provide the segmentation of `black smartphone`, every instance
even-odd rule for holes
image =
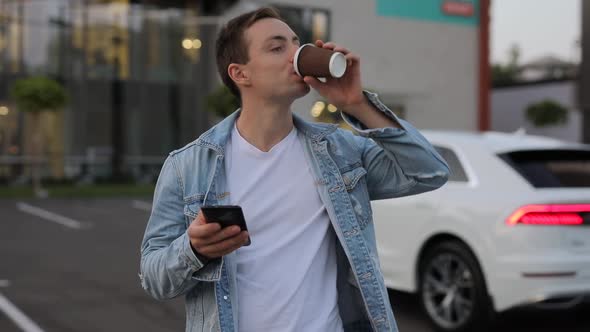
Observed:
[[[208,222],[216,222],[220,224],[222,228],[230,226],[235,225],[239,226],[242,231],[248,231],[246,221],[244,217],[242,209],[240,206],[232,205],[220,205],[216,206],[202,206],[201,209],[202,212]],[[251,244],[250,237],[245,245],[247,246]]]

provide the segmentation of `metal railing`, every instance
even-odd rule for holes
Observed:
[[[71,155],[63,157],[63,161],[58,161],[63,165],[64,179],[85,183],[92,183],[100,179],[108,179],[111,174],[111,156],[107,155],[99,155],[90,154],[86,155]],[[50,179],[53,177],[51,168],[52,164],[56,160],[47,156],[37,157],[27,155],[21,156],[14,156],[0,155],[0,178],[9,183],[18,184],[30,181],[30,170],[33,165],[40,165],[43,179]],[[124,168],[131,179],[141,183],[149,183],[155,181],[165,158],[161,156],[149,156],[127,155],[123,159]]]

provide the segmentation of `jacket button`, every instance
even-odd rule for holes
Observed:
[[[224,295],[226,296],[223,296],[224,301],[225,300],[228,300],[228,296]]]

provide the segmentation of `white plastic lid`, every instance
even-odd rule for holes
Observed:
[[[298,69],[298,57],[302,49],[306,46],[315,46],[315,45],[308,43],[299,47],[296,52],[294,56],[294,60],[293,63],[294,69],[297,74],[302,77],[302,76]]]
[[[339,52],[335,52],[330,59],[329,68],[330,74],[335,78],[339,78],[343,76],[346,70],[347,66],[346,58],[345,58],[344,54]]]

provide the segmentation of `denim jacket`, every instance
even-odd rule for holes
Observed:
[[[307,122],[294,115],[294,124],[298,130],[298,138],[303,144],[307,158],[310,162],[320,196],[331,220],[331,229],[337,237],[337,283],[339,311],[345,331],[398,331],[379,264],[370,201],[417,194],[439,188],[447,181],[449,170],[447,164],[424,137],[409,123],[396,117],[373,93],[364,92],[372,105],[389,117],[398,121],[403,128],[388,128],[368,129],[355,118],[343,113],[344,119],[361,135],[355,135],[334,125]],[[184,296],[186,300],[186,331],[236,331],[238,324],[237,320],[240,300],[236,295],[236,266],[234,253],[204,263],[193,253],[187,233],[188,226],[197,215],[201,206],[228,204],[231,193],[227,191],[224,161],[224,147],[239,114],[238,110],[188,145],[171,153],[164,163],[156,186],[151,213],[141,247],[141,286],[154,298],[161,300]]]

